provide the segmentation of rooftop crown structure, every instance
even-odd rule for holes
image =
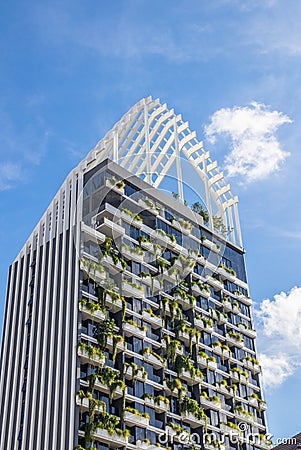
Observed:
[[[68,176],[25,245],[10,268],[1,353],[0,404],[0,450],[15,449],[71,450],[121,448],[186,450],[190,449],[253,450],[269,448],[265,414],[266,404],[262,396],[260,377],[261,368],[256,358],[255,337],[239,222],[237,203],[216,164],[182,118],[157,100],[146,98],[137,103],[112,129]],[[183,197],[187,193],[194,200],[192,205]]]

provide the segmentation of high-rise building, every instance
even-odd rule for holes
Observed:
[[[56,450],[124,448],[132,449],[165,448],[174,450],[197,449],[257,450],[271,447],[266,435],[265,401],[262,396],[259,364],[256,358],[255,337],[239,222],[237,202],[217,165],[182,118],[157,100],[146,98],[137,103],[112,129],[68,176],[9,270],[9,274],[1,353],[0,410],[0,450]]]

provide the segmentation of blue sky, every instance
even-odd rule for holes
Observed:
[[[239,195],[241,218],[251,292],[254,299],[259,338],[258,345],[266,371],[265,381],[270,431],[279,438],[300,432],[299,417],[301,369],[298,364],[301,354],[301,295],[300,264],[301,242],[300,174],[301,164],[300,144],[301,140],[301,3],[297,0],[221,0],[203,1],[115,0],[109,3],[103,0],[37,2],[13,1],[0,5],[0,90],[0,198],[1,206],[0,229],[1,254],[0,267],[0,319],[3,313],[7,268],[18,252],[67,174],[127,110],[141,98],[150,95],[165,102],[186,120],[228,176],[234,193]]]

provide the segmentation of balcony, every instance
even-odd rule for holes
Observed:
[[[148,376],[147,372],[137,368],[137,370],[131,365],[127,366],[124,366],[124,376],[125,378],[130,380],[133,379],[140,381],[145,382]]]
[[[163,382],[163,386],[165,391],[167,395],[170,395],[175,397],[179,397],[180,391],[177,387],[175,387],[172,389],[169,388],[165,380]]]
[[[182,370],[179,376],[183,380],[189,385],[191,386],[199,384],[201,384],[203,380],[200,376],[196,375],[193,378],[190,372],[188,370],[182,369]]]
[[[244,374],[236,371],[230,370],[230,375],[233,381],[236,382],[244,384],[248,384],[249,383],[248,379],[249,380],[247,376]]]
[[[195,319],[194,322],[194,324],[197,329],[207,331],[205,332],[212,334],[214,330],[213,325],[210,325],[212,324],[206,322],[201,319]]]
[[[89,400],[87,397],[81,398],[77,395],[76,398],[76,402],[77,406],[79,406],[82,412],[90,411],[89,410]],[[104,412],[104,407],[101,403],[100,405],[96,405],[95,410],[96,413],[100,413],[99,414]]]
[[[234,294],[235,299],[243,303],[247,306],[251,306],[252,304],[252,299],[242,294],[238,294],[236,291]]]
[[[88,318],[90,318],[95,321],[101,322],[105,320],[106,316],[101,310],[97,310],[93,312],[90,308],[80,303],[79,306],[79,310],[82,312],[83,320],[85,320]]]
[[[167,425],[166,428],[166,435],[172,437],[174,441],[180,442],[181,444],[185,443],[189,443],[190,437],[190,436],[189,432],[183,429],[182,429],[179,431],[174,430],[171,426]]]
[[[126,210],[122,210],[120,215],[121,219],[122,219],[131,225],[136,227],[137,228],[141,228],[143,224],[142,220],[139,220],[139,215],[135,214],[130,211]]]
[[[234,346],[238,348],[243,348],[244,346],[244,341],[242,340],[240,340],[239,336],[237,336],[231,335],[227,333],[226,336],[227,341],[229,346],[232,347]]]
[[[188,332],[184,331],[180,331],[179,334],[178,338],[187,346],[189,345],[190,341],[190,336]],[[191,338],[191,340],[192,344],[196,344],[197,340],[196,336],[194,334]]]
[[[209,360],[208,356],[207,358],[203,356],[198,355],[197,359],[198,365],[199,363],[200,368],[215,370],[217,369],[217,363],[214,361]]]
[[[252,339],[255,339],[256,337],[256,331],[245,326],[244,324],[240,323],[238,326],[239,329],[243,334]]]
[[[237,277],[233,274],[227,271],[226,269],[222,268],[218,268],[218,273],[221,275],[222,279],[227,279],[232,282],[236,282],[237,281]]]
[[[95,440],[102,442],[106,444],[110,447],[113,448],[117,448],[124,447],[128,445],[128,437],[126,437],[121,434],[114,432],[113,433],[106,430],[102,428],[97,428],[96,432],[94,435]]]
[[[116,264],[113,260],[112,257],[107,255],[108,256],[103,257],[103,258],[101,261],[104,266],[108,267],[108,268],[110,272],[111,273],[115,275],[118,273],[122,272],[124,270],[121,262],[119,260]]]
[[[96,221],[95,225],[94,225],[96,230],[100,232],[109,237],[114,238],[120,237],[125,235],[125,229],[121,226],[116,223],[105,217],[102,218]]]
[[[144,361],[150,364],[156,369],[161,369],[165,367],[166,365],[166,361],[165,361],[158,355],[153,354],[155,353],[151,353],[145,352],[144,355]]]
[[[162,328],[163,324],[162,318],[153,314],[152,314],[149,312],[144,310],[142,313],[142,319],[147,322],[151,324],[152,328],[156,329],[161,328]]]
[[[138,247],[133,247],[127,246],[123,244],[122,247],[121,252],[123,257],[129,260],[133,260],[139,263],[142,263],[144,260],[145,252]]]
[[[102,355],[95,353],[90,352],[89,350],[83,349],[79,347],[78,350],[78,354],[81,358],[83,362],[83,363],[87,363],[92,364],[99,366],[103,366],[105,363],[105,355]]]
[[[175,294],[174,297],[175,301],[180,305],[181,305],[183,310],[185,311],[189,310],[193,308],[195,304],[195,300],[196,299],[183,296],[183,297],[178,294]]]
[[[119,343],[118,341],[116,347],[118,353],[122,352],[126,350],[127,346],[126,342],[123,342],[122,339]],[[113,338],[112,337],[108,337],[107,339],[107,343],[106,348],[111,352],[113,352],[114,348]],[[121,340],[121,337],[120,338]]]
[[[122,291],[124,296],[127,297],[133,297],[139,299],[145,298],[144,297],[144,289],[142,285],[138,285],[137,283],[134,283],[123,281],[122,286]]]
[[[201,426],[205,426],[205,419],[197,419],[193,413],[185,411],[181,413],[182,420],[187,423],[192,427],[190,428],[197,428]]]
[[[212,319],[217,321],[219,325],[222,324],[226,324],[228,321],[227,313],[225,311],[225,313],[212,309],[211,310],[211,317]],[[229,312],[229,309],[228,310]]]
[[[95,382],[94,388],[99,391],[103,392],[105,394],[110,395],[110,387],[105,384],[101,383],[98,378],[97,378]],[[119,387],[115,388],[113,394],[113,398],[114,400],[117,399],[122,398],[124,394],[124,391]],[[128,391],[125,391],[125,395],[127,392]]]
[[[152,213],[153,214],[157,216],[159,213],[159,209],[156,208],[155,203],[148,199],[146,201],[141,198],[139,199],[138,200],[138,204],[142,209],[143,211],[147,211]]]
[[[211,409],[217,411],[221,410],[222,406],[221,402],[218,400],[214,400],[208,397],[206,397],[203,395],[202,394],[200,398],[201,406],[205,409]]]
[[[114,299],[114,295],[113,298],[108,292],[106,295],[106,306],[108,309],[114,313],[121,311],[123,308],[123,303],[121,299],[119,298]]]
[[[143,416],[139,414],[139,415],[133,412],[125,410],[124,412],[123,419],[127,426],[132,427],[136,426],[142,428],[147,428],[149,425],[149,418]]]
[[[210,249],[211,250],[217,253],[218,253],[219,249],[218,245],[215,243],[207,239],[206,239],[203,241],[203,245]]]
[[[146,330],[142,329],[137,325],[134,325],[130,323],[126,322],[124,322],[122,328],[123,326],[124,335],[129,337],[134,336],[138,338],[143,339],[146,337]]]
[[[252,424],[254,423],[254,419],[253,415],[248,414],[243,412],[238,411],[234,413],[237,419],[247,423]]]
[[[213,352],[218,355],[223,359],[221,360],[229,359],[231,355],[230,351],[226,349],[225,350],[222,346],[216,345],[214,346],[213,347]]]
[[[155,409],[155,411],[159,413],[168,412],[170,408],[169,403],[159,399],[160,400],[156,401],[156,398],[145,398],[145,405],[154,409]]]
[[[234,392],[232,387],[230,386],[225,386],[225,385],[221,383],[217,383],[217,389],[220,393],[224,395],[225,398],[232,398],[234,396]]]
[[[207,299],[210,297],[210,291],[209,291],[204,288],[203,290],[197,283],[193,283],[191,287],[192,291],[193,294],[197,296],[201,295],[203,297]]]
[[[224,288],[224,283],[221,281],[209,275],[206,275],[206,280],[209,284],[213,286],[214,290],[223,290]]]
[[[243,362],[245,367],[254,373],[257,374],[261,372],[261,368],[260,365],[251,361],[244,359],[244,361]]]

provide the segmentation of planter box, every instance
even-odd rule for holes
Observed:
[[[108,267],[110,271],[112,274],[116,274],[124,270],[123,269],[121,262],[118,262],[116,265],[113,261],[112,257],[110,256],[105,256],[101,261],[104,266]]]
[[[238,325],[239,330],[245,335],[253,339],[257,338],[256,337],[256,331],[251,329],[245,328],[242,324]]]
[[[102,383],[101,383],[97,378],[94,386],[95,388],[96,389],[106,394],[110,394],[110,390],[108,386]],[[123,397],[123,390],[119,387],[117,387],[113,395],[113,399],[118,399],[122,397]]]
[[[143,223],[142,221],[136,220],[130,215],[123,211],[121,211],[120,217],[125,221],[127,222],[133,226],[140,229],[142,227]]]
[[[232,303],[230,301],[226,300],[224,301],[223,302],[223,307],[225,312],[231,312],[232,310]]]
[[[178,397],[179,396],[179,392],[177,388],[175,388],[172,390],[168,388],[166,381],[163,381],[163,383],[164,389],[167,395],[171,395],[175,397]]]
[[[98,269],[94,271],[92,268],[91,271],[89,273],[90,279],[92,279],[99,283],[102,283],[107,277],[106,272],[102,272],[99,270]],[[81,263],[81,269],[84,273],[88,274],[88,271],[85,267],[83,263]],[[88,256],[87,254],[87,258],[88,260]]]
[[[142,263],[144,259],[144,254],[141,254],[134,251],[130,251],[128,248],[124,248],[123,245],[121,249],[122,256],[126,259],[133,260],[137,262]]]
[[[231,282],[235,282],[237,279],[238,278],[234,275],[228,272],[224,269],[222,268],[218,268],[218,271],[220,275],[221,275],[223,279],[227,279],[231,281]]]
[[[91,318],[92,320],[99,321],[104,321],[106,317],[106,315],[100,310],[95,311],[92,315],[92,313],[87,307],[80,304],[79,305],[79,309],[82,313],[84,319],[87,317]]]
[[[153,365],[156,369],[164,368],[166,364],[166,362],[163,362],[159,360],[156,356],[150,353],[151,354],[146,354],[148,353],[144,354],[144,360],[149,363]]]
[[[183,421],[187,423],[192,427],[190,428],[197,428],[201,426],[205,426],[205,420],[203,419],[200,420],[195,417],[192,413],[188,412],[183,412],[181,415]]]
[[[166,432],[167,436],[171,436],[175,442],[176,441],[183,443],[189,443],[190,436],[188,432],[185,430],[179,434],[171,427],[170,426],[166,426]]]
[[[205,442],[204,446],[205,450],[226,450],[226,446],[223,444],[221,444],[217,447],[212,444],[206,444]]]
[[[238,348],[242,348],[244,347],[244,343],[242,340],[242,342],[230,336],[228,335],[230,334],[226,334],[226,338],[229,346],[231,347],[232,345],[232,347],[234,346]]]
[[[234,396],[234,392],[232,387],[229,388],[229,389],[222,384],[217,384],[217,388],[219,392],[223,394],[225,398],[230,398]]]
[[[124,377],[127,379],[132,379],[133,377],[133,368],[132,366],[128,366],[124,371]],[[138,369],[138,372],[135,378],[136,379],[143,382],[147,379],[148,375],[146,373],[146,377],[144,379],[143,377],[141,369]]]
[[[234,295],[235,299],[236,299],[241,302],[245,304],[247,306],[251,306],[252,304],[252,299],[243,295],[240,295],[236,293]]]
[[[130,284],[123,282],[122,285],[122,291],[124,296],[127,297],[134,297],[140,299],[142,299],[144,296],[144,288],[143,291]]]
[[[128,323],[124,323],[123,326],[123,330],[125,335],[128,336],[135,336],[141,339],[144,339],[146,336],[146,331],[140,330],[141,329],[137,327]]]
[[[211,409],[217,411],[221,410],[222,406],[220,402],[210,400],[205,398],[206,397],[201,396],[200,398],[201,406],[205,409]]]
[[[181,232],[186,235],[189,235],[191,233],[191,229],[190,227],[186,228],[184,227],[186,226],[179,224],[181,223],[175,220],[173,221],[172,222],[172,226],[177,229]]]
[[[101,357],[100,356],[96,354],[91,357],[89,357],[89,355],[87,351],[80,348],[78,350],[78,354],[84,362],[91,363],[99,366],[103,366],[105,363],[105,356]]]
[[[137,426],[143,428],[147,428],[149,425],[149,419],[144,417],[139,416],[133,413],[128,411],[124,411],[124,415],[123,418],[126,425],[130,427]]]
[[[213,242],[207,239],[206,239],[201,243],[205,246],[211,250],[215,252],[218,252],[219,250],[218,245]]]
[[[244,360],[244,366],[248,369],[252,371],[252,372],[256,374],[256,373],[260,373],[261,372],[261,368],[259,364],[254,364],[250,361],[248,361]]]
[[[181,331],[179,333],[179,340],[181,340],[186,344],[184,345],[188,345],[190,341],[190,338],[188,333],[184,331],[185,332]],[[192,339],[192,344],[196,344],[196,336],[193,336]]]
[[[117,346],[117,353],[121,352],[126,350],[127,346],[126,342],[118,342],[116,348]],[[109,337],[108,336],[106,348],[110,351],[112,352],[113,350],[113,338]]]
[[[254,418],[250,416],[249,416],[246,414],[240,412],[236,412],[234,413],[236,417],[236,418],[243,421],[244,422],[250,423],[253,424],[254,420]]]
[[[143,311],[142,313],[142,317],[145,321],[150,323],[152,327],[152,328],[157,329],[162,327],[162,322],[163,324],[161,317],[155,316],[153,316],[146,311]]]
[[[138,199],[138,205],[141,206],[142,210],[144,210],[148,211],[157,216],[159,213],[159,211],[155,208],[153,208],[148,205],[147,204],[143,199]]]
[[[217,346],[213,346],[213,352],[218,355],[222,357],[224,359],[229,359],[230,357],[230,352],[227,350],[223,350],[221,347]]]
[[[201,330],[205,330],[208,333],[213,333],[214,330],[213,327],[211,327],[204,323],[202,319],[195,319],[194,323],[195,327]]]
[[[203,379],[196,375],[193,379],[189,371],[182,369],[182,370],[180,374],[180,378],[187,382],[188,385],[192,386],[197,384],[201,384]]]
[[[167,412],[169,411],[169,404],[164,403],[166,402],[160,401],[159,403],[155,403],[154,398],[146,398],[145,401],[145,405],[151,407],[155,409],[158,413]]]
[[[106,305],[108,309],[115,313],[122,310],[123,304],[122,306],[122,301],[119,299],[115,301],[113,301],[111,296],[108,294],[106,294]]]
[[[206,276],[206,281],[210,284],[212,285],[215,290],[223,290],[224,288],[224,284],[220,281],[209,275]]]
[[[124,437],[125,436],[120,436],[116,433],[110,433],[106,430],[102,428],[97,428],[95,435],[94,433],[94,438],[99,441],[105,443],[111,447],[116,448],[124,447],[128,445],[128,438]]]
[[[217,368],[217,363],[213,361],[208,361],[208,359],[204,357],[200,357],[198,354],[197,361],[198,363],[201,368],[208,368],[212,370],[216,370]]]
[[[89,399],[87,398],[80,399],[78,395],[76,397],[76,404],[80,407],[82,411],[88,411],[89,409]],[[98,407],[96,405],[95,412],[100,413],[101,413],[104,411],[102,406]]]
[[[174,298],[177,303],[183,307],[181,308],[185,311],[189,310],[193,308],[195,304],[195,302],[191,303],[189,299],[190,298],[186,298],[182,299],[179,295],[175,295],[175,297]]]
[[[230,374],[231,378],[237,382],[239,382],[243,384],[248,384],[249,381],[248,380],[244,375],[241,375],[236,372],[230,371]]]

